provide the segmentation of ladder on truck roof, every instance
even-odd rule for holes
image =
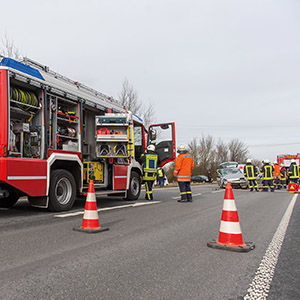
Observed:
[[[103,101],[110,103],[112,103],[120,107],[120,109],[123,109],[123,107],[120,103],[120,102],[116,100],[112,97],[104,94],[79,82],[68,78],[67,77],[60,74],[51,70],[48,66],[43,65],[40,63],[26,57],[23,57],[23,60],[20,61],[25,64],[38,69],[50,75],[56,79],[58,79],[73,86],[75,86],[79,89],[89,93],[94,96],[95,96]]]

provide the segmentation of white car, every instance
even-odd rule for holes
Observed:
[[[240,169],[236,168],[223,168],[217,170],[217,175],[218,173],[217,180],[218,184],[221,188],[225,188],[227,183],[231,183],[232,188],[241,188],[246,189],[248,186],[248,181],[247,179],[241,171]]]

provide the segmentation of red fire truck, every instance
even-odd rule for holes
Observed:
[[[297,165],[300,165],[300,153],[299,153],[295,155],[285,154],[281,154],[277,156],[277,161],[280,166],[281,164],[286,167],[289,167],[291,163],[292,158],[293,159],[295,160]]]
[[[71,80],[52,71],[48,67],[26,58],[22,61],[17,61],[10,58],[0,58],[0,203],[0,207],[10,207],[16,203],[21,196],[26,196],[32,206],[47,208],[52,211],[61,211],[68,210],[73,206],[76,196],[85,194],[91,179],[94,183],[96,195],[112,195],[135,201],[140,196],[142,167],[139,159],[148,144],[155,144],[160,166],[175,160],[176,151],[175,142],[175,126],[174,122],[151,125],[147,131],[141,119],[137,116],[124,110],[119,102],[78,82]]]

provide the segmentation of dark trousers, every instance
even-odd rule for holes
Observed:
[[[298,183],[298,178],[289,178],[289,183]]]
[[[256,179],[248,179],[248,184],[250,191],[253,191],[253,188],[255,188],[255,190],[258,190],[258,185]]]
[[[279,178],[275,178],[274,180],[274,184],[276,189],[280,189],[280,186],[279,188],[280,184],[280,179]]]
[[[159,177],[158,182],[159,180],[159,184],[162,188],[164,185],[165,178],[163,177]]]
[[[181,200],[186,201],[192,201],[192,193],[191,189],[190,182],[178,182],[179,188],[180,190]]]
[[[263,180],[263,191],[268,191],[268,187],[270,187],[271,191],[274,191],[274,181],[273,179],[265,180],[267,179]]]
[[[144,181],[145,185],[146,191],[145,199],[148,200],[153,200],[152,188],[154,181],[150,181],[148,180],[149,181]]]
[[[286,186],[287,184],[285,179],[280,179],[280,184],[279,188],[281,189],[282,188],[286,188]]]

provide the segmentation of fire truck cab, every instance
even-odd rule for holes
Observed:
[[[112,195],[135,201],[140,196],[142,168],[140,158],[149,143],[155,144],[160,166],[175,160],[176,153],[175,138],[175,126],[174,122],[151,125],[147,130],[138,116],[124,110],[119,102],[78,82],[69,79],[52,71],[47,67],[26,58],[21,62],[8,58],[2,58],[0,67],[0,207],[10,207],[16,203],[21,196],[26,196],[32,206],[43,207],[53,211],[69,210],[73,205],[77,195],[85,195],[91,180],[93,179],[96,195]]]

